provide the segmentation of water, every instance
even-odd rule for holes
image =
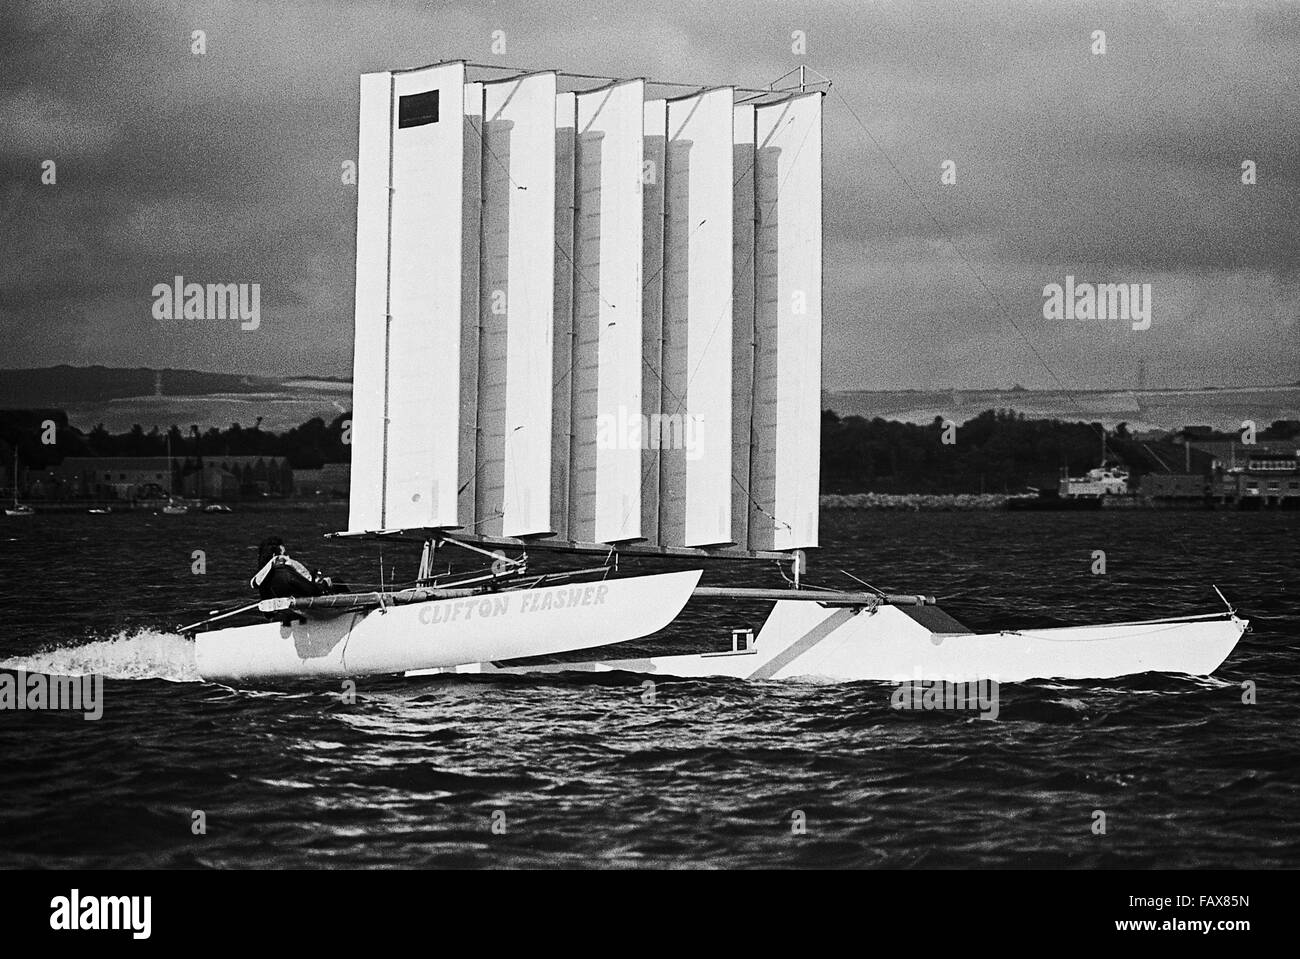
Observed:
[[[1296,546],[1300,514],[1102,512],[1094,514],[830,513],[810,579],[851,587],[843,568],[885,589],[938,594],[952,613],[975,628],[1111,621],[1216,609],[1213,582],[1252,619],[1253,629],[1213,679],[1151,675],[1099,682],[1038,682],[1002,686],[998,721],[978,721],[971,713],[892,711],[889,685],[660,681],[651,704],[635,675],[360,680],[353,705],[333,682],[235,690],[197,680],[190,645],[174,628],[246,595],[256,540],[277,531],[307,560],[358,584],[377,580],[374,549],[320,540],[345,523],[342,509],[224,516],[39,516],[0,524],[0,659],[6,668],[106,675],[102,720],[52,712],[0,712],[0,866],[491,866],[847,866],[1293,867],[1300,865],[1300,698]],[[728,647],[731,626],[760,625],[763,607],[689,610],[671,632],[633,645],[634,652]],[[780,583],[767,566],[710,570],[714,582]],[[412,575],[415,552],[387,547],[385,578]],[[1095,550],[1105,551],[1106,575],[1092,574]],[[1242,704],[1245,681],[1254,682],[1258,703]],[[206,816],[206,835],[191,831],[196,809]],[[1093,834],[1096,810],[1106,813],[1106,835]]]

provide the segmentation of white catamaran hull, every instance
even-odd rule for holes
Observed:
[[[674,677],[728,677],[755,680],[802,678],[826,681],[1022,681],[1030,679],[1104,679],[1147,672],[1209,675],[1229,656],[1248,624],[1235,615],[1097,626],[1005,631],[987,634],[938,632],[926,627],[900,607],[882,605],[874,611],[850,608],[828,609],[814,603],[778,601],[751,648],[732,652],[609,660],[548,666],[545,671],[625,671]],[[481,663],[442,671],[488,673],[538,671],[538,667],[502,667]]]
[[[309,610],[306,621],[286,625],[276,622],[199,633],[195,638],[198,673],[207,681],[317,677],[338,677],[393,673],[558,653],[632,640],[660,630],[675,618],[689,599],[702,573],[700,569],[666,574],[506,591],[365,610],[331,611],[324,615]]]

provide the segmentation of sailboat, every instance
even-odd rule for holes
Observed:
[[[162,508],[161,512],[170,515],[181,515],[189,512],[188,505],[176,501],[173,494],[174,476],[170,434],[169,430],[167,438],[167,457],[168,497],[167,503]]]
[[[13,506],[5,508],[5,516],[18,517],[35,515],[35,509],[29,505],[19,503],[18,489],[19,461],[17,448],[15,447],[14,456],[13,479]]]
[[[808,551],[818,546],[822,253],[822,107],[825,90],[801,82],[796,89],[700,88],[642,80],[514,71],[453,61],[361,76],[351,485],[348,528],[332,535],[355,543],[422,545],[414,581],[368,592],[269,598],[238,605],[189,626],[201,676],[223,682],[401,673],[577,670],[750,679],[1014,681],[1041,677],[1106,678],[1148,671],[1209,675],[1229,656],[1248,624],[1232,610],[1142,622],[974,633],[924,595],[814,588],[806,580]],[[730,650],[637,658],[601,657],[601,648],[663,631],[690,601],[771,603],[760,631],[736,631]],[[718,560],[788,570],[783,589],[703,584]],[[675,571],[631,576],[618,566],[625,557],[661,559]],[[479,558],[483,568],[455,575],[434,573],[448,552]],[[544,574],[529,569],[530,557],[551,552],[575,557],[573,566]],[[543,668],[516,660],[590,649],[588,661]]]

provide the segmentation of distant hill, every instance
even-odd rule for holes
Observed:
[[[163,429],[171,425],[229,426],[233,422],[252,423],[261,416],[264,428],[274,430],[292,427],[318,415],[328,421],[351,405],[351,380],[321,376],[270,377],[185,369],[78,367],[64,365],[39,369],[0,369],[0,409],[56,408],[66,410],[71,424],[86,430],[101,422],[111,431],[123,431],[138,423],[147,430],[155,425]]]
[[[56,408],[66,410],[71,425],[87,430],[102,422],[111,432],[125,431],[138,422],[143,428],[196,425],[226,427],[235,422],[251,425],[260,417],[264,429],[285,430],[318,415],[327,422],[352,406],[352,390],[349,378],[303,375],[275,377],[183,369],[76,367],[64,365],[40,369],[0,369],[0,409]],[[912,390],[824,392],[821,406],[844,416],[876,417],[918,424],[930,423],[937,416],[961,423],[987,409],[1012,409],[1029,417],[1103,423],[1109,428],[1126,421],[1131,432],[1168,431],[1195,424],[1233,431],[1247,418],[1263,427],[1275,420],[1300,418],[1300,386],[1251,386],[1213,389],[1066,392],[1015,387],[1008,390]]]
[[[62,405],[79,402],[151,395],[160,390],[166,395],[187,396],[218,392],[235,393],[263,391],[279,382],[270,378],[185,369],[156,370],[147,368],[120,369],[101,366],[79,367],[61,365],[47,368],[0,370],[0,406],[15,407]]]
[[[916,424],[930,423],[937,417],[961,423],[988,409],[1009,409],[1036,419],[1057,419],[1068,422],[1100,422],[1110,429],[1124,421],[1131,432],[1176,430],[1188,425],[1206,425],[1223,430],[1238,430],[1244,420],[1253,420],[1261,429],[1276,420],[1300,419],[1300,388],[1293,386],[1246,386],[1218,388],[1072,391],[1014,388],[1007,390],[919,390],[823,392],[822,407],[843,416],[877,417]]]

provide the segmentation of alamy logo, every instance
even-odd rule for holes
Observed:
[[[28,674],[23,669],[0,674],[0,710],[64,710],[83,711],[85,720],[99,720],[103,714],[103,676],[99,674],[76,676],[51,676],[41,673]]]
[[[697,460],[702,456],[703,415],[674,413],[674,414],[630,412],[626,407],[620,406],[615,413],[598,414],[596,444],[599,449],[626,449],[685,450],[687,460]]]
[[[1073,275],[1066,275],[1064,284],[1048,284],[1043,289],[1043,318],[1048,319],[1113,320],[1132,321],[1132,329],[1136,331],[1147,330],[1151,324],[1152,294],[1151,284],[1076,283]]]
[[[248,332],[260,327],[260,283],[186,283],[183,276],[177,275],[171,284],[157,283],[152,290],[153,302],[152,315],[157,320],[177,320],[182,319],[213,320],[240,319],[240,328]]]
[[[913,680],[899,682],[891,697],[891,708],[898,710],[967,710],[978,711],[981,720],[997,720],[1000,710],[998,681],[991,679],[980,679],[969,681],[921,680],[918,675]]]
[[[50,928],[57,931],[100,930],[131,930],[134,939],[148,939],[151,934],[151,896],[81,896],[78,889],[74,888],[69,896],[54,897],[51,901]]]

